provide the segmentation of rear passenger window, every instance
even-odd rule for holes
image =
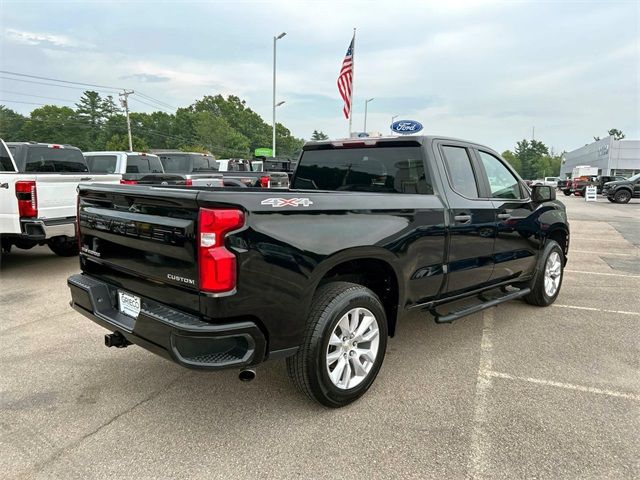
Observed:
[[[442,146],[450,182],[454,190],[458,193],[468,198],[478,198],[478,190],[476,181],[469,154],[466,148],[462,147],[448,146]]]

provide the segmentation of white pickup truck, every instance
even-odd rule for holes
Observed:
[[[29,142],[12,142],[6,143],[0,139],[0,243],[3,255],[8,253],[13,246],[23,249],[29,249],[37,245],[47,245],[56,254],[62,256],[72,256],[77,254],[78,248],[76,237],[77,187],[79,183],[119,183],[120,175],[90,174],[82,153],[78,148],[66,145],[48,144]]]
[[[200,174],[174,173],[165,172],[163,165],[157,155],[151,153],[119,151],[98,151],[94,152],[83,152],[90,172],[98,174],[119,174],[121,184],[154,185],[173,185],[207,187],[224,187],[222,174],[216,172]]]

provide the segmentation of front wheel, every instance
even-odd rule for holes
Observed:
[[[531,291],[528,295],[524,297],[525,301],[530,304],[540,306],[547,306],[552,304],[556,299],[559,293],[562,283],[564,263],[564,254],[558,243],[552,240],[547,240],[545,247],[539,259],[535,275],[530,287]]]
[[[619,190],[619,191],[615,193],[614,198],[615,203],[620,203],[625,204],[629,202],[631,198],[631,194],[629,191],[625,190]]]
[[[563,190],[563,192],[565,196],[569,196],[571,195],[571,191],[569,190]]]
[[[616,201],[611,197],[606,197],[609,202],[613,203]]]
[[[69,257],[78,255],[78,245],[77,241],[74,237],[70,240],[66,237],[54,237],[48,241],[48,246],[52,252],[59,256],[65,257]]]
[[[370,388],[378,373],[384,359],[388,334],[386,314],[382,305],[375,293],[361,285],[344,282],[333,282],[320,287],[317,291],[310,309],[305,340],[296,354],[287,359],[287,368],[289,375],[300,390],[312,399],[328,407],[337,408],[344,406],[356,400]]]

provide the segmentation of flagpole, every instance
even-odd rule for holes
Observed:
[[[354,28],[353,38],[352,59],[352,68],[351,66],[352,74],[351,88],[350,101],[349,124],[349,138],[351,138],[352,130],[352,118],[354,109],[353,98],[354,87],[355,65],[355,42],[356,28]]]

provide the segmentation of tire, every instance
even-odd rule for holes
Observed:
[[[614,202],[617,203],[625,204],[629,202],[632,196],[631,192],[628,191],[624,189],[620,189],[622,190],[617,191],[614,196]]]
[[[78,255],[78,246],[77,242],[75,238],[71,241],[67,240],[63,240],[58,238],[54,238],[48,241],[48,246],[52,252],[59,256],[64,257],[70,257]]]
[[[616,201],[611,197],[606,197],[608,201],[613,203]]]
[[[387,321],[384,309],[378,297],[370,289],[357,284],[345,282],[332,282],[318,288],[310,309],[304,341],[297,353],[286,360],[288,373],[300,391],[326,407],[337,408],[347,405],[359,398],[368,390],[376,378],[384,359],[388,334]],[[356,336],[349,336],[341,327],[345,319],[349,327],[349,321],[358,323],[354,329]],[[357,350],[351,344],[361,337],[360,346]],[[364,373],[360,376],[356,375],[358,364]],[[366,328],[366,323],[370,321],[372,315],[375,322]],[[374,339],[374,324],[377,324],[377,335]],[[358,335],[358,327],[365,328]]]
[[[547,240],[546,244],[540,257],[538,263],[534,277],[530,285],[531,291],[524,299],[527,303],[538,306],[549,306],[555,301],[560,291],[563,279],[564,259],[564,254],[558,243],[552,240]],[[555,286],[555,290],[551,292],[546,288],[546,281],[551,275],[547,268],[554,264],[553,269],[557,274],[553,279]],[[555,259],[559,260],[559,267],[555,267]]]
[[[565,196],[569,196],[571,195],[571,191],[569,190],[563,190],[563,192]]]

